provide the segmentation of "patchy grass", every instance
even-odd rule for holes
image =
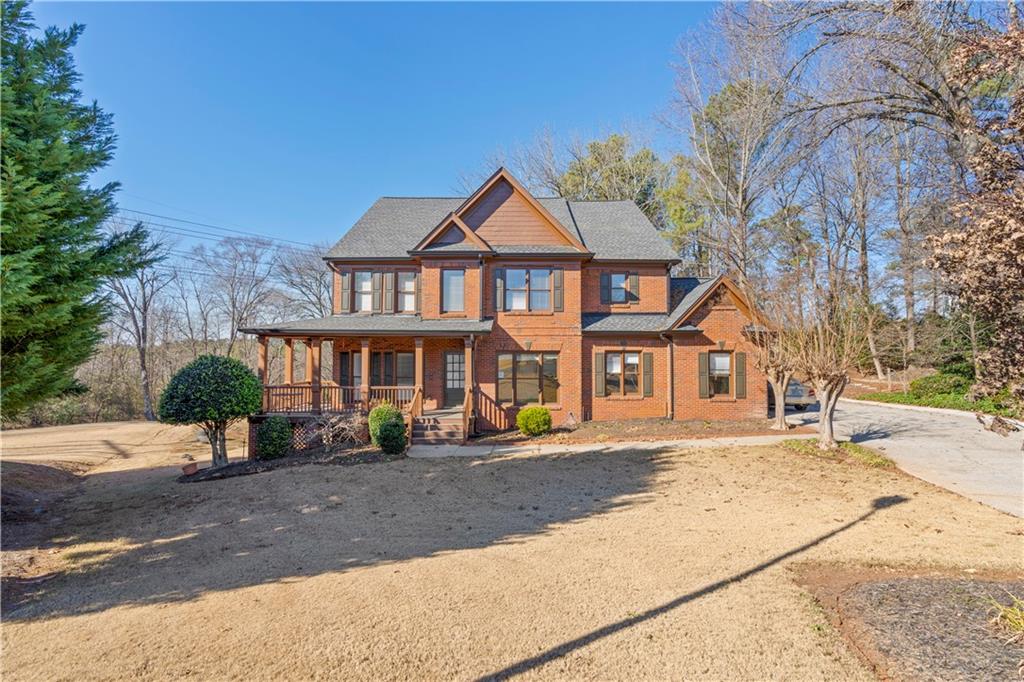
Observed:
[[[855,461],[863,465],[874,468],[891,468],[895,466],[892,460],[875,450],[858,444],[847,441],[840,442],[838,447],[830,450],[820,450],[816,440],[808,439],[790,439],[780,443],[783,447],[801,455],[835,459],[842,459]]]
[[[972,401],[962,395],[948,394],[916,395],[910,392],[875,392],[851,396],[856,399],[888,403],[912,405],[959,410],[971,412],[981,412],[987,414],[1013,418],[1019,418],[1024,417],[1021,407],[1013,404],[1011,400],[1003,400],[999,395]]]
[[[986,601],[990,604],[991,623],[1009,635],[1008,643],[1024,642],[1024,600],[1007,591],[1010,601],[1009,605],[990,596]]]
[[[484,434],[472,439],[473,444],[504,444],[527,443],[580,444],[631,441],[637,442],[732,436],[777,435],[781,432],[771,429],[775,421],[765,418],[756,418],[737,420],[683,420],[675,421],[664,418],[639,418],[635,419],[583,422],[574,430],[555,429],[549,433],[541,436],[529,437],[516,430]],[[813,428],[806,426],[790,428],[790,433],[813,433]]]

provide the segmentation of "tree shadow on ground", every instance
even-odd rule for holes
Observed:
[[[61,549],[69,571],[14,594],[3,606],[5,620],[26,621],[97,612],[119,606],[188,601],[212,591],[233,589],[435,555],[444,552],[518,542],[549,532],[552,526],[579,521],[641,503],[655,490],[657,473],[668,465],[670,456],[655,447],[612,452],[599,451],[480,459],[404,460],[356,466],[312,465],[200,484],[177,484],[175,466],[91,474],[81,493],[58,504],[38,541],[40,549]]]
[[[689,592],[656,607],[605,626],[572,640],[568,641],[481,678],[481,680],[506,680],[533,670],[602,639],[666,613],[683,605],[709,595],[724,588],[747,579],[785,560],[802,553],[868,519],[879,511],[909,501],[906,497],[898,495],[877,498],[873,501],[871,509],[850,521],[805,543],[757,564],[746,570]]]
[[[900,418],[899,414],[883,417],[873,415],[869,418],[864,415],[851,415],[844,413],[842,404],[837,409],[835,415],[835,427],[837,435],[856,443],[885,439],[897,435],[913,432],[917,429]],[[810,405],[807,410],[800,412],[787,413],[787,422],[799,426],[817,426],[819,418],[819,404]]]

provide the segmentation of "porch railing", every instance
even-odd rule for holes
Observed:
[[[313,387],[307,383],[286,385],[264,385],[264,411],[268,413],[293,413],[314,412]],[[331,384],[322,384],[320,388],[320,412],[343,412],[363,408],[364,402],[361,388],[357,386],[342,386]],[[371,408],[386,401],[392,403],[404,411],[411,406],[416,393],[416,386],[371,386],[369,390],[369,404]]]

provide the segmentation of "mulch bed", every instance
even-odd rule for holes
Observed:
[[[528,443],[533,444],[584,444],[598,442],[649,441],[702,438],[813,433],[814,429],[810,427],[795,427],[786,432],[771,430],[772,419],[721,420],[714,421],[704,420],[674,421],[662,418],[645,419],[585,422],[573,430],[556,429],[544,436],[530,438],[515,430],[494,434],[488,434],[472,439],[470,443],[483,445]]]
[[[368,445],[328,452],[322,449],[318,449],[271,460],[245,460],[231,463],[221,468],[204,468],[191,475],[180,475],[177,480],[182,483],[203,482],[261,473],[284,468],[314,464],[325,465],[340,465],[344,466],[387,462],[404,458],[405,454],[391,455],[384,453],[375,447]]]
[[[989,596],[1007,605],[1010,601],[1009,592],[1017,596],[1024,595],[1024,577],[1003,575],[979,577],[960,574],[922,574],[874,570],[859,571],[824,568],[813,571],[802,580],[825,608],[830,619],[860,656],[884,679],[943,680],[1019,680],[1024,669],[1024,645],[1008,642],[1010,635],[991,623]]]

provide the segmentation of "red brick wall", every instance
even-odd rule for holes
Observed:
[[[440,260],[423,260],[420,277],[421,297],[421,314],[424,319],[456,318],[480,319],[480,306],[479,291],[480,282],[478,262],[474,259]],[[463,312],[445,313],[441,312],[442,294],[442,270],[461,269],[465,271]]]
[[[675,336],[674,370],[675,376],[675,420],[704,419],[708,420],[758,418],[767,416],[767,379],[754,362],[753,348],[741,331],[750,322],[724,295],[717,301],[709,301],[691,317],[689,322],[703,331],[698,334],[679,334]],[[720,350],[719,341],[722,350],[747,352],[746,369],[746,399],[719,396],[703,399],[699,397],[698,353]],[[735,392],[735,360],[731,365],[734,373],[729,387]]]
[[[667,343],[658,338],[625,337],[621,338],[585,337],[583,341],[583,382],[585,414],[589,420],[615,420],[637,418],[666,417],[668,409],[668,360]],[[595,396],[593,387],[594,373],[594,356],[597,351],[627,351],[648,352],[653,353],[653,374],[654,388],[652,396],[644,397],[642,387],[639,395]]]
[[[583,290],[582,309],[586,312],[658,312],[667,313],[669,278],[665,266],[610,266],[586,266],[583,270]],[[600,300],[600,277],[603,272],[614,273],[635,272],[639,275],[640,299],[636,305],[622,304],[602,304]]]

